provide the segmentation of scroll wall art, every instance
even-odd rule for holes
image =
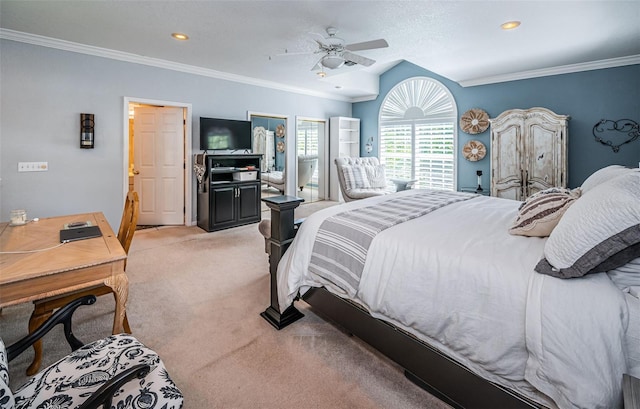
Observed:
[[[596,141],[612,148],[613,152],[617,153],[623,145],[636,141],[640,136],[640,129],[638,123],[629,119],[611,120],[607,119],[603,119],[594,125],[592,132]]]

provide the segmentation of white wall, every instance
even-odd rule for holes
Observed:
[[[247,110],[290,116],[288,137],[293,138],[296,115],[320,118],[351,115],[351,103],[314,97],[190,74],[5,40],[0,41],[0,221],[8,221],[10,209],[25,208],[29,218],[95,211],[103,211],[113,227],[118,227],[122,210],[124,172],[123,97],[179,102],[193,105],[193,151],[199,151],[199,117],[204,116],[246,120]],[[95,117],[95,149],[79,149],[79,113],[93,113]],[[46,161],[50,167],[47,172],[17,172],[17,162]],[[196,200],[194,187],[192,215],[196,217]],[[287,140],[290,146],[295,147],[295,141]]]

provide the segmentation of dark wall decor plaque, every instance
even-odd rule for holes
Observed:
[[[628,119],[613,120],[603,119],[594,125],[592,132],[596,141],[604,145],[611,147],[614,153],[619,152],[621,146],[632,142],[636,140],[640,137],[640,131],[638,122]]]

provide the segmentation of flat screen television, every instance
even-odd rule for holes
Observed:
[[[249,121],[200,117],[200,149],[205,150],[252,150],[251,122]]]

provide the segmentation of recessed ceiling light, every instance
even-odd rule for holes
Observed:
[[[521,22],[519,21],[509,21],[502,24],[501,27],[504,30],[511,30],[516,28],[520,26]]]
[[[343,87],[339,85],[336,85],[335,88],[338,89],[342,89]]]
[[[189,38],[186,34],[182,33],[172,33],[171,36],[175,39],[184,41],[189,39]]]
[[[327,74],[323,71],[320,71],[316,73],[319,77],[324,78],[326,75]]]

